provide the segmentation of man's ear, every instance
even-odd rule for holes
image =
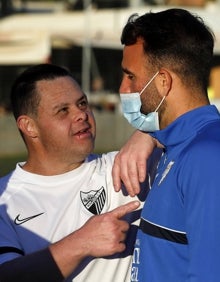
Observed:
[[[158,90],[162,97],[163,96],[168,96],[170,91],[172,87],[172,78],[171,74],[167,69],[163,68],[159,71],[158,78],[160,78],[156,81],[158,81],[157,86]]]
[[[38,136],[37,131],[36,125],[34,120],[28,116],[26,115],[22,115],[18,117],[17,121],[17,125],[20,131],[22,131],[23,135],[26,136],[33,138],[36,138]]]

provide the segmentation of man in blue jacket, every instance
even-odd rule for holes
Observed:
[[[132,125],[139,130],[135,139],[129,143],[140,150],[146,135],[143,131],[148,132],[164,146],[164,153],[160,161],[154,183],[148,195],[143,209],[133,257],[131,281],[148,282],[208,282],[220,282],[220,246],[219,241],[220,233],[220,117],[217,108],[210,104],[207,94],[207,90],[210,67],[213,55],[214,35],[201,19],[182,9],[169,9],[155,13],[151,12],[140,16],[132,15],[123,30],[121,40],[124,45],[122,67],[124,74],[120,88],[122,107],[125,116]],[[120,173],[122,179],[126,185],[126,169],[130,170],[130,174],[133,179],[136,170],[135,165],[125,163],[125,152],[129,152],[128,148],[116,157],[114,172],[116,185]],[[123,158],[123,163],[120,171],[118,169]],[[138,192],[134,189],[130,194]]]

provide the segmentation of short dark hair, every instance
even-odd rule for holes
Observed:
[[[17,78],[13,84],[11,90],[11,96],[10,94],[11,101],[11,105],[14,116],[16,120],[20,115],[25,114],[31,114],[36,116],[38,107],[40,100],[40,96],[38,92],[37,94],[36,87],[36,82],[43,80],[52,80],[56,78],[61,77],[69,76],[73,78],[71,73],[66,69],[62,67],[56,65],[50,64],[40,64],[31,67],[27,69],[20,75]]]
[[[159,68],[168,66],[181,77],[182,80],[188,85],[193,85],[201,88],[206,91],[207,88],[211,64],[213,58],[214,36],[213,32],[206,26],[200,17],[192,14],[188,11],[183,9],[174,8],[155,13],[151,12],[147,13],[141,16],[134,14],[130,17],[122,32],[121,39],[121,43],[125,45],[132,45],[140,38],[144,40],[144,50],[149,59],[149,63],[159,69]]]

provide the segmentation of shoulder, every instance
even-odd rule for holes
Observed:
[[[219,155],[220,149],[220,124],[218,124],[219,129],[213,124],[209,124],[211,125],[204,130],[201,130],[196,136],[181,152],[179,156],[178,168],[181,171],[180,176],[185,179],[192,178],[193,177],[198,183],[198,179],[203,179],[203,181],[208,181],[211,177],[213,180],[220,178],[218,177],[220,170],[220,159]]]
[[[113,151],[111,152],[99,154],[90,154],[87,159],[87,162],[93,162],[100,163],[104,165],[107,165],[112,167],[114,160],[115,157],[118,152],[117,151]]]

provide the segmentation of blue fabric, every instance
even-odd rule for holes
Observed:
[[[165,149],[159,165],[156,178],[147,198],[142,214],[142,223],[138,232],[134,255],[132,268],[131,281],[148,282],[216,282],[220,281],[220,206],[220,118],[219,113],[215,106],[210,105],[198,108],[183,115],[163,130],[157,131],[152,135],[165,145]]]

